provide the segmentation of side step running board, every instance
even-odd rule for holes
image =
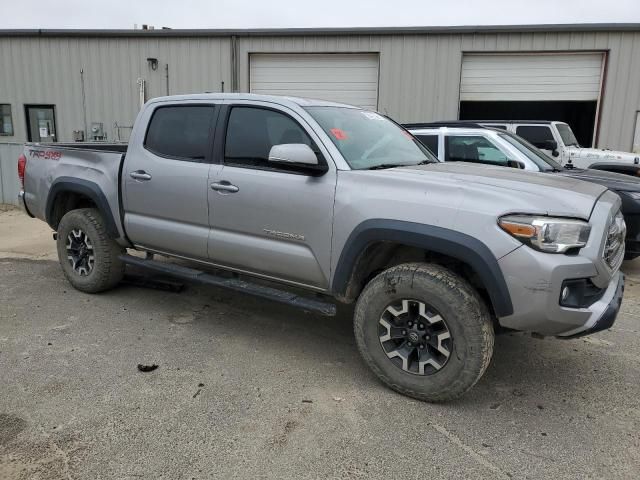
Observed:
[[[190,282],[211,285],[253,295],[259,297],[286,304],[306,310],[316,312],[326,316],[336,316],[336,305],[322,300],[303,297],[287,291],[249,282],[235,278],[226,278],[183,266],[133,256],[125,254],[118,257],[126,264],[153,271]]]

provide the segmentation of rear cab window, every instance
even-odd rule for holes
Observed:
[[[175,105],[159,107],[153,112],[144,141],[144,148],[152,153],[162,157],[186,161],[203,162],[209,157],[213,135],[215,106],[209,105]]]

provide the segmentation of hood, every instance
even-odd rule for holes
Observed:
[[[636,192],[640,191],[640,178],[629,175],[593,169],[575,169],[564,169],[556,174],[598,184],[606,187],[614,191],[629,191]]]
[[[466,190],[468,201],[473,202],[475,198],[494,197],[496,202],[500,202],[499,209],[504,213],[532,213],[588,219],[595,203],[606,190],[603,186],[562,175],[551,175],[547,173],[537,173],[498,166],[490,166],[459,162],[448,162],[422,165],[401,167],[380,171],[382,173],[411,176],[415,179],[443,184],[455,182],[457,188]]]
[[[637,164],[640,160],[640,154],[603,149],[576,147],[568,147],[569,156],[573,158],[578,158],[593,159],[594,163],[597,161],[604,161]]]

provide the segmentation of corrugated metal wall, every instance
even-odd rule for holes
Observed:
[[[239,67],[240,89],[248,92],[249,80],[249,53],[258,52],[380,52],[379,110],[402,122],[411,122],[452,119],[458,118],[459,93],[462,58],[464,52],[536,52],[595,51],[608,52],[598,143],[599,147],[631,151],[636,113],[640,108],[640,32],[561,32],[527,33],[500,33],[404,35],[326,36],[270,36],[242,38],[240,42]]]
[[[18,195],[20,188],[17,169],[17,160],[23,149],[23,145],[16,143],[0,143],[0,204],[9,204],[18,205]]]
[[[463,52],[504,52],[597,51],[608,52],[598,146],[626,150],[632,149],[636,111],[640,110],[640,32],[525,32],[521,33],[450,33],[379,35],[300,35],[238,36],[238,78],[240,91],[249,90],[249,53],[271,53],[304,52],[326,53],[341,52],[371,52],[380,54],[379,109],[402,122],[457,118],[461,67]],[[164,64],[170,64],[170,94],[221,90],[223,80],[228,91],[231,86],[231,36],[225,37],[154,37],[150,38],[66,37],[0,37],[0,103],[11,101],[16,136],[2,139],[21,140],[25,138],[24,103],[55,103],[60,140],[71,140],[72,130],[83,129],[80,69],[85,71],[88,122],[103,121],[109,137],[113,139],[113,122],[131,126],[137,111],[137,77],[146,78],[150,97],[165,94]],[[159,58],[158,71],[152,71],[147,65],[146,57]]]
[[[56,119],[59,141],[71,141],[73,130],[84,130],[80,69],[84,70],[87,122],[102,122],[110,140],[115,139],[114,122],[131,127],[138,111],[139,99],[137,78],[145,78],[148,98],[166,95],[165,65],[169,64],[169,85],[171,94],[211,91],[221,92],[221,81],[230,88],[230,40],[225,38],[80,38],[76,37],[58,38],[0,37],[0,103],[11,102],[15,137],[0,137],[0,141],[26,140],[25,104],[54,104],[56,108]],[[151,57],[159,59],[158,68],[153,72],[146,59]],[[122,132],[125,140],[129,132],[123,128]]]

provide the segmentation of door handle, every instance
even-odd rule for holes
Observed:
[[[144,171],[145,170],[139,170],[137,171],[131,172],[130,175],[131,177],[137,180],[151,180],[152,176]]]
[[[239,187],[236,186],[227,181],[222,181],[218,183],[213,183],[210,185],[212,189],[216,191],[223,192],[234,193],[239,191]]]

